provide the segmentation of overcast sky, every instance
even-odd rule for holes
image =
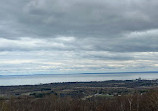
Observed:
[[[158,6],[158,0],[0,0],[0,74],[45,74],[68,73],[102,72],[107,72],[140,71],[157,71],[158,67],[158,12],[157,14]]]

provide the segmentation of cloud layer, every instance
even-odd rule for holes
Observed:
[[[67,73],[90,72],[102,72],[125,71],[140,71],[157,70],[158,65],[157,61],[158,51],[158,16],[157,12],[158,8],[158,1],[152,0],[121,0],[117,1],[111,0],[74,0],[52,0],[6,0],[4,1],[0,1],[0,70],[1,74],[21,74],[52,73]]]

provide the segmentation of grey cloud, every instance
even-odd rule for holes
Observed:
[[[103,51],[80,51],[82,52],[78,52],[77,55],[78,56],[81,58],[89,59],[96,60],[105,60],[112,61],[110,60],[121,61],[133,60],[136,58],[132,55],[134,54],[124,53],[115,53]]]
[[[102,60],[100,59],[105,60],[133,60],[135,58],[128,56],[122,56],[118,55],[110,56],[96,55],[95,55],[86,56],[89,58],[98,59]]]
[[[158,37],[157,39],[158,34],[158,30],[156,28],[155,30],[151,30],[143,31],[137,32],[139,31],[123,34],[125,35],[120,36],[117,38],[87,38],[83,40],[84,41],[78,43],[81,49],[84,50],[90,50],[101,51],[118,52],[158,52]]]
[[[33,63],[23,64],[22,68],[24,69],[32,64],[33,68],[38,70],[43,66],[49,70],[75,70],[90,70],[94,69],[98,71],[102,71],[106,69],[117,70],[144,69],[142,68],[156,69],[157,65],[156,64],[158,48],[158,24],[157,20],[158,16],[157,12],[158,8],[158,1],[154,0],[120,0],[118,1],[110,0],[49,0],[4,0],[0,2],[0,60],[22,60],[20,59],[38,60]],[[56,62],[61,64],[56,65],[42,62]],[[8,64],[11,69],[17,67]],[[1,53],[5,53],[7,54],[2,56]],[[151,54],[150,52],[154,53],[156,54]],[[4,68],[7,68],[7,64]],[[55,68],[51,66],[57,66]]]
[[[33,37],[52,37],[58,35],[63,35],[68,36],[72,35],[76,37],[110,37],[108,38],[114,37],[118,37],[118,34],[120,34],[128,32],[145,30],[157,28],[158,27],[157,20],[157,14],[155,10],[157,10],[157,1],[152,0],[150,1],[146,0],[140,1],[133,0],[123,1],[125,0],[117,1],[110,1],[106,0],[104,1],[100,0],[96,1],[87,0],[89,1],[79,0],[75,1],[71,0],[66,1],[62,0],[26,0],[24,1],[16,0],[15,3],[9,0],[6,2],[2,2],[1,6],[3,6],[0,14],[5,16],[1,18],[4,22],[7,18],[7,21],[12,21],[12,24],[8,24],[11,29],[8,28],[9,31],[3,34],[11,37],[15,35],[20,37],[25,35]],[[10,32],[12,30],[18,32],[15,34]]]
[[[1,43],[0,47],[0,51],[69,51],[80,52],[80,51],[84,53],[84,51],[98,51],[99,54],[99,51],[107,51],[112,53],[117,52],[124,52],[122,53],[129,52],[158,52],[158,47],[157,40],[158,42],[157,34],[158,36],[157,30],[154,32],[151,31],[147,32],[140,32],[129,34],[124,35],[123,37],[117,38],[99,38],[101,39],[95,38],[88,38],[83,39],[72,37],[58,37],[51,39],[37,39],[29,38],[25,40],[25,39],[10,40],[6,39],[1,39],[0,43]],[[116,53],[115,57],[113,55],[109,55],[109,59],[114,57],[116,60],[118,55]],[[104,59],[104,55],[103,55],[99,57]],[[129,58],[123,57],[121,58],[127,59]],[[97,58],[97,55],[93,56],[95,57],[96,56]],[[107,57],[106,55],[105,59]]]

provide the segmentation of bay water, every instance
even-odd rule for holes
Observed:
[[[94,81],[98,81],[115,80],[131,80],[138,79],[138,78],[151,80],[152,79],[158,79],[158,73],[139,73],[135,72],[137,73],[94,73],[76,74],[52,74],[32,75],[1,75],[0,78],[0,86],[20,85],[33,85],[49,83],[67,82],[79,82]]]

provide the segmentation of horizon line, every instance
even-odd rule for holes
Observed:
[[[8,75],[10,74],[4,75],[0,75],[1,76],[30,76],[43,75],[66,75],[79,74],[115,74],[128,73],[158,73],[158,71],[132,71],[134,72],[128,71],[130,72],[126,71],[124,72],[97,72],[93,73],[89,72],[85,73],[56,73],[52,74],[54,73],[50,74],[12,74]]]

